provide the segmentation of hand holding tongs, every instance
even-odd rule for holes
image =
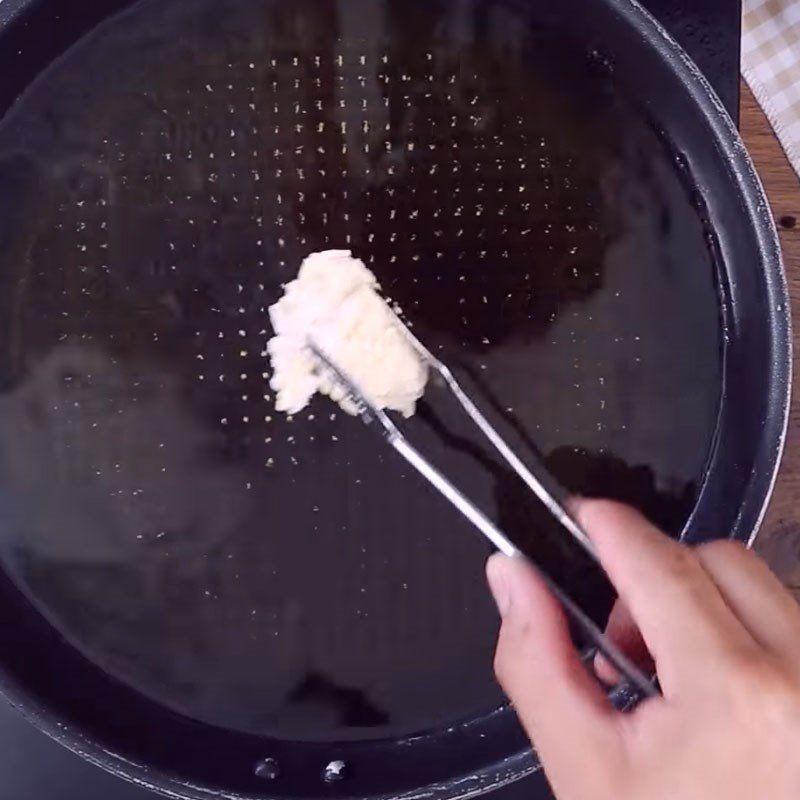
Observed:
[[[379,423],[384,437],[398,452],[491,541],[496,548],[508,557],[525,559],[536,571],[568,614],[599,650],[619,671],[642,696],[649,697],[659,694],[654,685],[552,579],[547,576],[520,551],[497,526],[411,445],[384,411],[374,406],[348,375],[313,341],[309,340],[308,345],[310,349],[346,393],[365,424]],[[426,364],[440,375],[466,412],[506,461],[560,523],[597,562],[597,557],[592,544],[585,532],[544,485],[515,454],[485,418],[462,389],[446,365],[434,356],[403,326],[409,341]]]

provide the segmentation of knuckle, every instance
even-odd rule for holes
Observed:
[[[501,682],[505,667],[504,660],[499,644],[495,651],[493,662],[493,671],[496,676]]]
[[[501,685],[506,686],[510,672],[510,661],[508,655],[508,650],[504,643],[502,636],[498,641],[493,662],[494,673]]]
[[[531,649],[526,626],[518,630],[502,625],[494,654],[493,667],[495,675],[501,685],[506,690],[520,679],[521,675],[531,675],[535,662]]]
[[[598,528],[608,519],[609,515],[617,513],[623,506],[615,501],[604,499],[582,499],[577,507],[577,516],[582,525],[591,530]]]
[[[698,550],[704,558],[713,560],[722,559],[726,560],[747,561],[757,560],[757,556],[742,543],[734,540],[724,539],[706,543],[700,546]]]
[[[756,702],[759,716],[768,723],[780,722],[781,726],[790,723],[800,731],[800,681],[777,660],[756,651],[740,651],[732,656],[731,662],[734,675],[733,688],[735,697],[747,708],[748,715],[752,714],[754,699]]]
[[[728,652],[728,664],[734,677],[734,684],[739,691],[743,686],[752,691],[761,692],[771,687],[776,677],[774,668],[764,657],[762,653],[753,648],[739,648]]]
[[[697,580],[703,575],[697,554],[689,548],[677,543],[676,546],[665,549],[662,559],[662,567],[669,577],[680,580]]]

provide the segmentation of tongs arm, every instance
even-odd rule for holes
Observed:
[[[353,404],[362,420],[369,425],[377,423],[385,440],[469,520],[499,551],[512,558],[524,559],[537,573],[568,614],[592,642],[643,697],[650,697],[659,694],[653,684],[560,587],[518,549],[503,532],[407,440],[385,412],[373,405],[351,378],[313,341],[309,341],[309,348],[345,392],[349,401]],[[451,375],[448,381],[444,374],[450,371],[430,355],[432,367],[438,362],[442,370],[437,369],[457,396],[461,394],[462,406],[485,433],[484,425],[491,433],[490,439],[501,453],[507,452],[553,502],[564,517],[571,519],[565,511],[527,469],[469,400]],[[553,513],[551,504],[546,504]]]

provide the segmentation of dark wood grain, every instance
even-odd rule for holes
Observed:
[[[747,87],[742,85],[741,129],[743,137],[764,183],[780,234],[794,319],[800,321],[800,181],[788,161],[768,121]],[[800,325],[796,324],[794,340],[794,393],[787,445],[774,496],[757,543],[757,547],[781,578],[800,595],[800,412],[800,366],[797,361],[800,354]]]

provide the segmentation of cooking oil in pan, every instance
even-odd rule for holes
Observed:
[[[329,247],[351,248],[368,263],[421,339],[453,366],[517,448],[534,448],[569,488],[629,499],[676,533],[687,518],[704,475],[720,394],[720,323],[714,270],[698,215],[667,151],[600,62],[552,32],[535,31],[504,3],[267,2],[244,0],[186,3],[139,2],[124,16],[101,27],[40,77],[0,124],[1,366],[0,423],[0,527],[5,565],[52,622],[94,662],[157,701],[193,718],[226,727],[303,739],[365,738],[412,733],[470,718],[503,702],[490,670],[497,620],[483,582],[484,545],[454,512],[362,425],[321,399],[293,419],[274,412],[264,347],[271,334],[266,311],[308,252]],[[527,494],[496,462],[446,400],[432,391],[406,429],[412,439],[600,617],[608,602]]]

